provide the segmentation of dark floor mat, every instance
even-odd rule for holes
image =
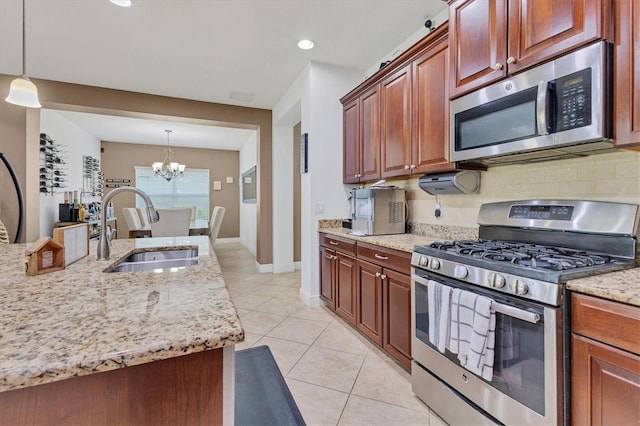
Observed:
[[[235,426],[261,426],[272,425],[276,426],[299,425],[305,425],[304,420],[292,396],[268,346],[259,346],[235,352],[235,359]]]

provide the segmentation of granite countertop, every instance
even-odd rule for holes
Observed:
[[[640,307],[640,267],[630,269],[568,281],[565,286],[570,290],[611,300],[621,302]]]
[[[411,234],[398,234],[388,235],[366,236],[359,236],[350,234],[351,229],[339,228],[323,228],[318,230],[320,232],[343,237],[358,241],[407,252],[412,252],[415,245],[426,245],[438,240],[426,236]]]
[[[231,345],[244,341],[244,331],[228,292],[216,257],[206,236],[113,240],[110,260],[96,261],[96,242],[92,241],[89,255],[59,271],[31,277],[24,275],[24,255],[27,244],[0,245],[0,348],[0,392],[144,363]],[[102,273],[104,269],[134,249],[143,250],[178,245],[199,246],[198,264],[174,271],[147,272]]]
[[[569,290],[600,297],[633,305],[640,306],[640,267],[568,281],[566,285]],[[437,237],[431,237],[426,235],[404,234],[369,236],[359,236],[348,234],[352,230],[339,227],[327,227],[321,226],[317,231],[407,252],[412,252],[414,245],[420,245],[429,244],[435,241],[476,238],[463,228],[451,230],[452,235],[441,235]],[[326,225],[335,225],[330,222]]]

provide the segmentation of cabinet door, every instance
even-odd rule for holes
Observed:
[[[386,178],[410,174],[411,155],[411,65],[406,65],[383,80],[380,86],[381,96],[381,177]]]
[[[378,85],[377,85],[360,95],[360,107],[361,111],[360,122],[361,140],[360,159],[361,163],[359,181],[364,182],[380,179],[380,95]]]
[[[573,334],[572,339],[572,375],[571,379],[572,401],[572,423],[576,425],[622,425],[640,424],[640,357],[631,353]]]
[[[384,269],[383,274],[383,317],[384,319],[383,348],[407,368],[410,368],[411,360],[411,277],[407,275]]]
[[[640,53],[640,17],[640,3],[636,0],[615,0],[614,5],[614,82],[615,86],[614,95],[614,121],[615,125],[614,132],[615,143],[617,147],[633,147],[640,148]]]
[[[334,261],[335,252],[324,247],[320,247],[320,297],[325,301],[327,306],[333,310],[335,310],[335,259]]]
[[[532,66],[602,37],[603,29],[602,3],[608,0],[509,0],[508,11],[509,20],[508,25],[508,52],[507,57],[508,73],[513,73]]]
[[[382,335],[383,331],[382,322],[382,267],[358,260],[358,272],[357,313],[357,320],[356,324],[357,328],[376,343],[382,346]]]
[[[335,304],[336,313],[342,317],[348,322],[355,325],[356,307],[356,285],[357,279],[356,260],[354,258],[337,253],[335,261],[335,287],[336,291]]]
[[[448,41],[444,39],[424,53],[417,57],[413,62],[413,74],[412,99],[413,105],[412,164],[416,166],[411,172],[421,174],[433,171],[453,170],[454,166],[448,161],[449,155],[449,102],[447,77],[449,64],[448,47]]]
[[[358,98],[349,102],[343,106],[343,183],[355,183],[359,182],[360,166],[360,112]]]
[[[450,79],[450,94],[452,98],[502,78],[506,76],[507,14],[507,0],[458,0],[450,4],[449,11]]]

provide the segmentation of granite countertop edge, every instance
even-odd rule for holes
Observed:
[[[0,305],[0,392],[142,364],[236,344],[244,341],[244,330],[225,284],[219,264],[206,236],[113,241],[111,259],[103,261],[95,260],[95,241],[90,248],[90,254],[60,271],[29,277],[24,275],[23,263],[25,244],[9,245],[0,249],[3,255],[0,264],[0,288],[3,295]],[[102,271],[133,251],[166,250],[181,246],[199,246],[198,264],[177,271],[108,273]]]

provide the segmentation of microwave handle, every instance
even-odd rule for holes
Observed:
[[[536,114],[537,130],[539,135],[545,135],[549,134],[548,127],[547,113],[548,109],[547,107],[548,99],[548,81],[540,81],[538,85],[537,93],[536,106]]]

